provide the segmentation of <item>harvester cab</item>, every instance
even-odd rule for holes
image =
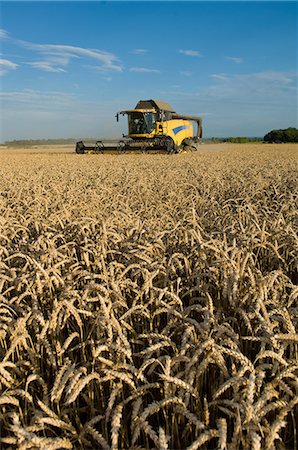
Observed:
[[[126,113],[128,117],[128,135],[124,137],[126,137],[150,135],[155,129],[156,117],[156,113],[152,112],[153,111],[148,112],[133,110],[131,111],[123,111],[119,114],[125,115]]]
[[[188,116],[177,114],[169,104],[163,101],[157,100],[142,100],[137,103],[135,109],[121,111],[116,114],[117,122],[119,119],[119,115],[127,115],[128,121],[128,134],[123,136],[122,140],[98,140],[95,144],[87,145],[80,141],[76,143],[76,152],[81,154],[84,153],[125,152],[129,151],[134,152],[139,151],[143,152],[166,153],[178,153],[184,150],[197,150],[199,142],[202,136],[202,121],[201,117],[195,116]]]

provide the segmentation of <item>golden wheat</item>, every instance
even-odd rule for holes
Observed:
[[[175,156],[153,155],[85,155],[0,151],[0,167],[0,444],[2,449],[151,449],[290,450],[297,448],[298,360],[298,317],[297,158],[294,145],[218,145],[210,151],[207,144],[198,152]]]

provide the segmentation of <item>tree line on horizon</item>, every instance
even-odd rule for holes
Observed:
[[[249,137],[241,136],[243,137],[238,137],[216,138],[218,137],[208,139],[208,141],[217,142],[222,142],[243,143],[256,142],[281,143],[291,143],[289,142],[298,143],[298,129],[293,127],[289,127],[285,129],[272,130],[266,134],[263,138],[261,137]]]
[[[272,130],[264,136],[264,141],[266,142],[270,142],[283,143],[292,142],[297,143],[298,141],[298,129],[297,129],[293,127],[288,127],[290,128],[284,129]]]
[[[77,141],[76,140],[75,138],[52,138],[48,139],[29,139],[11,140],[5,141],[3,145],[8,146],[22,146],[43,145],[50,145],[73,144]]]
[[[203,141],[210,142],[219,143],[223,142],[238,143],[265,142],[274,143],[298,143],[298,129],[293,127],[289,127],[286,129],[275,129],[270,131],[263,137],[248,137],[244,136],[232,137],[214,137],[203,139]],[[5,141],[3,145],[10,146],[22,146],[45,145],[62,145],[73,144],[78,140],[74,138],[55,138],[53,139],[29,139],[13,140]],[[96,140],[96,138],[85,138],[85,140]]]

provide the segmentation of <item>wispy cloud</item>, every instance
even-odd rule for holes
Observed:
[[[230,84],[236,86],[238,85],[245,86],[248,88],[255,88],[258,86],[263,88],[267,86],[267,90],[273,87],[286,87],[294,83],[294,82],[297,77],[297,73],[291,72],[266,71],[262,72],[243,74],[229,74],[225,73],[215,74],[209,75],[214,79],[218,80],[222,82],[226,85]]]
[[[262,72],[254,74],[252,74],[253,77],[258,79],[276,83],[279,85],[288,85],[294,82],[294,81],[297,77],[297,73],[287,72],[283,72],[265,71],[267,72]]]
[[[26,63],[28,64],[32,67],[36,69],[37,69],[48,72],[65,72],[65,70],[61,68],[54,65],[53,63],[44,61],[40,61],[36,62]]]
[[[297,72],[261,71],[242,74],[215,73],[210,76],[209,85],[198,87],[193,86],[192,90],[186,87],[177,91],[173,89],[162,93],[165,98],[169,98],[177,105],[181,104],[188,114],[205,115],[200,111],[212,112],[212,116],[204,120],[204,135],[223,136],[253,136],[262,136],[271,129],[278,128],[284,128],[295,125],[297,121]],[[197,110],[198,106],[201,110]]]
[[[152,69],[143,67],[133,67],[129,69],[130,72],[143,73],[160,73],[160,70],[156,69]]]
[[[211,103],[219,105],[222,104],[226,107],[228,104],[239,103],[243,105],[261,105],[268,108],[272,105],[283,107],[292,105],[296,102],[297,82],[298,73],[294,72],[265,71],[261,72],[242,74],[229,74],[225,73],[211,74],[210,77],[213,81],[210,85],[201,89],[190,91],[175,91],[175,94],[187,99],[191,98],[196,101],[204,102],[209,105]],[[172,95],[174,92],[163,92],[163,95]]]
[[[217,80],[225,81],[229,79],[229,78],[226,74],[222,74],[222,73],[220,74],[211,74],[210,77]]]
[[[142,55],[148,52],[148,50],[146,49],[140,48],[136,48],[138,49],[134,49],[130,52],[133,54],[140,55]]]
[[[183,55],[194,57],[200,57],[202,56],[201,52],[200,52],[196,50],[189,50],[191,49],[185,50],[182,49],[178,50],[178,53],[185,54]]]
[[[291,72],[264,71],[264,72],[241,74],[225,74],[227,73],[212,74],[211,77],[215,82],[203,94],[206,98],[234,102],[245,104],[260,104],[265,105],[276,104],[284,105],[293,103],[293,96],[297,91],[297,73]]]
[[[7,31],[1,28],[0,29],[0,38],[2,39],[4,38],[8,38],[9,34]]]
[[[35,53],[34,57],[26,63],[36,69],[48,72],[65,72],[68,65],[74,60],[90,60],[101,65],[96,67],[103,72],[111,71],[120,72],[123,70],[122,65],[119,59],[115,54],[98,49],[80,47],[76,46],[60,44],[40,44],[11,38],[6,30],[0,28],[0,39],[9,38],[11,42],[20,47],[22,47]],[[145,49],[136,49],[136,51],[145,52]],[[36,58],[36,53],[40,57]]]
[[[244,62],[243,58],[241,57],[225,56],[225,59],[233,62],[237,64],[240,64]]]
[[[32,50],[43,56],[44,60],[36,62],[30,62],[31,66],[40,70],[56,72],[65,71],[65,67],[74,59],[90,59],[102,65],[100,67],[102,71],[112,71],[121,72],[123,69],[118,57],[112,53],[103,51],[98,49],[92,49],[74,46],[58,44],[37,44],[25,41],[17,41],[17,43],[27,49]]]
[[[17,109],[21,109],[23,104],[27,108],[42,110],[60,109],[64,105],[68,105],[76,98],[71,94],[67,94],[63,92],[57,91],[43,91],[28,89],[23,89],[25,90],[11,91],[0,92],[0,99],[8,104],[13,104],[17,106]]]
[[[192,72],[188,71],[180,71],[179,73],[184,76],[187,77],[188,77],[192,76]]]
[[[13,63],[13,62],[6,59],[0,59],[0,75],[3,75],[7,73],[8,71],[16,69],[19,66],[15,63]]]
[[[72,136],[80,139],[84,136],[98,136],[102,137],[121,136],[125,129],[119,129],[119,124],[111,119],[114,115],[115,111],[120,110],[123,105],[120,100],[104,100],[100,101],[87,99],[78,92],[74,94],[59,91],[24,89],[17,90],[0,91],[0,101],[5,113],[2,118],[2,136],[0,136],[0,140],[42,138],[62,136]],[[18,127],[15,126],[17,121]]]

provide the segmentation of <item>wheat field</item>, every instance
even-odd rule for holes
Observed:
[[[297,148],[293,145],[243,145],[219,144],[215,146],[204,145],[200,152],[177,155],[80,155],[59,151],[1,150],[0,158],[0,446],[4,449],[81,449],[128,450],[157,449],[281,450],[297,448],[298,359],[297,308],[298,288]]]

